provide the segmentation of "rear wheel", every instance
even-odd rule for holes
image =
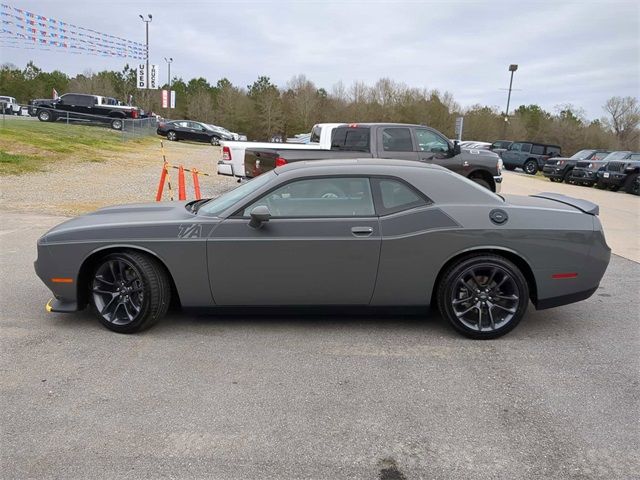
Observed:
[[[220,144],[220,137],[214,136],[212,136],[211,141],[210,140],[211,145],[215,146],[219,146]]]
[[[158,261],[147,255],[136,252],[123,252],[107,255],[99,264],[95,270],[89,286],[91,302],[100,322],[110,330],[120,333],[133,333],[149,327],[158,321],[167,311],[170,300],[170,284],[167,274]]]
[[[122,119],[118,118],[111,120],[111,128],[117,130],[121,130],[123,129],[123,125],[124,123]]]
[[[464,258],[447,269],[438,286],[438,304],[441,314],[463,335],[476,339],[485,339],[496,338],[507,333],[517,325],[525,314],[528,305],[529,291],[526,280],[516,265],[504,258],[496,255],[482,254]]]
[[[629,175],[625,182],[624,188],[626,193],[629,193],[635,195],[640,195],[640,174],[635,173],[630,175]]]
[[[533,175],[537,173],[538,169],[538,165],[536,161],[534,160],[529,160],[524,163],[523,167],[523,171],[528,174]]]
[[[167,134],[167,139],[170,141],[176,141],[178,140],[177,135],[175,131],[168,131]]]

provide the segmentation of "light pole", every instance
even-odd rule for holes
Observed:
[[[144,23],[145,21],[146,33],[146,83],[148,89],[149,87],[149,24],[152,20],[152,15],[148,13],[148,20],[141,14],[139,16]]]
[[[171,68],[171,63],[173,62],[173,58],[171,57],[170,56],[167,60],[167,57],[164,57],[164,59],[167,63],[168,67],[168,84],[169,90],[171,87],[171,74],[170,76]]]
[[[509,89],[508,94],[508,98],[505,115],[505,122],[509,121],[508,120],[508,115],[510,102],[510,98],[512,89],[513,78],[514,72],[518,70],[518,65],[516,64],[511,64],[509,67],[509,71],[511,72]]]

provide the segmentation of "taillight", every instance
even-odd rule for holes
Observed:
[[[285,165],[287,164],[287,160],[281,157],[277,157],[275,161],[275,165],[276,167],[280,167]]]
[[[232,159],[232,157],[230,149],[228,146],[224,146],[223,149],[222,153],[222,157],[223,161],[231,161]]]

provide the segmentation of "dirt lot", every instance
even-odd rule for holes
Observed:
[[[157,141],[140,147],[135,153],[112,153],[104,162],[86,162],[71,160],[67,163],[59,162],[48,164],[43,172],[0,177],[0,209],[18,211],[68,215],[75,215],[88,212],[104,206],[115,204],[154,201],[163,162],[159,136]],[[204,144],[164,141],[166,157],[171,164],[193,167],[212,176],[201,176],[200,184],[203,196],[216,196],[235,185],[234,180],[216,175],[216,163],[220,155],[220,148]],[[193,199],[192,180],[187,174],[187,197]],[[177,169],[170,171],[173,189],[177,189]],[[165,199],[169,198],[165,189]]]

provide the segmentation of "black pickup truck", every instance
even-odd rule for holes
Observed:
[[[297,161],[358,158],[377,158],[411,160],[433,163],[440,165],[464,176],[495,192],[500,191],[502,161],[498,155],[487,150],[461,149],[459,145],[451,143],[446,137],[436,130],[422,125],[370,123],[366,124],[346,124],[333,129],[330,150],[280,150],[276,148],[246,148],[244,162],[246,177],[255,177],[278,166]]]
[[[55,121],[60,118],[90,121],[100,123],[109,123],[112,129],[121,130],[124,124],[124,119],[137,119],[144,116],[144,112],[136,107],[122,104],[112,97],[105,97],[96,95],[68,93],[47,102],[39,100],[35,107],[35,115],[41,121],[46,122]]]

